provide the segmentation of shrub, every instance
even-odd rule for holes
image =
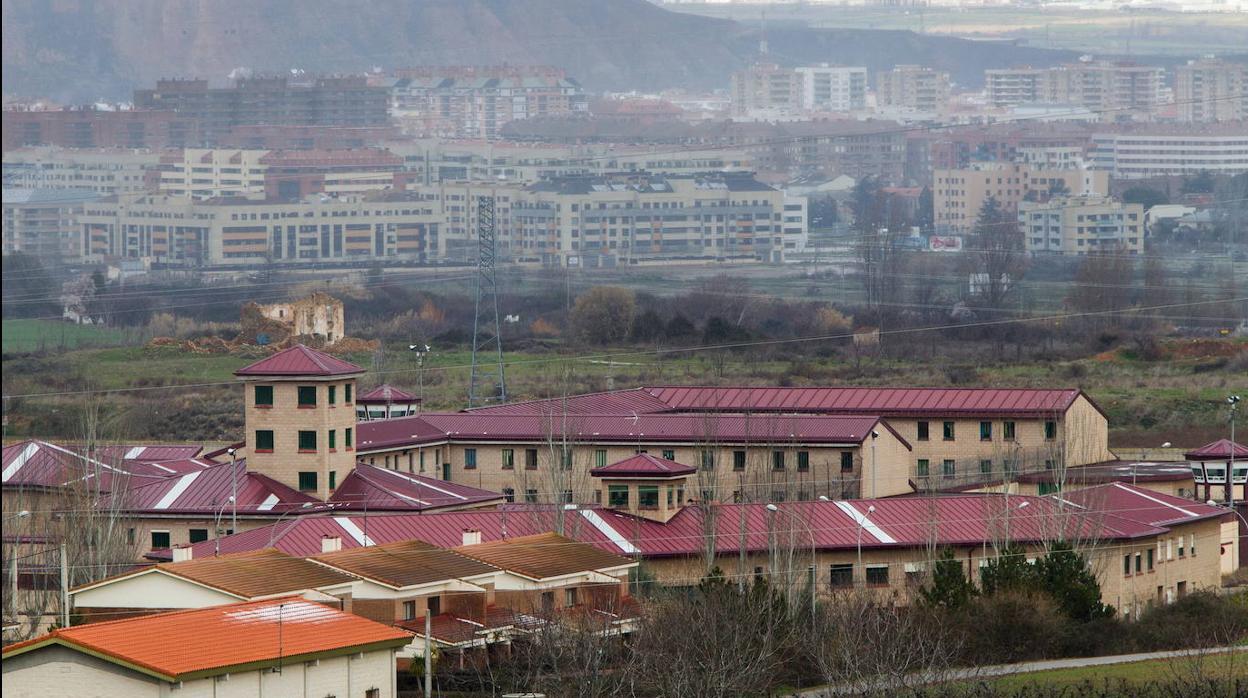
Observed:
[[[965,663],[975,665],[1018,662],[1055,656],[1066,622],[1049,596],[1029,591],[1004,591],[991,596],[977,597],[951,618],[964,640],[963,659]]]

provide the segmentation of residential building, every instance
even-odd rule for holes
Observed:
[[[951,88],[949,73],[915,65],[898,65],[889,71],[881,71],[876,74],[876,107],[936,114],[944,110],[949,99]]]
[[[794,115],[803,109],[803,81],[801,76],[791,68],[783,67],[773,63],[756,63],[733,74],[731,79],[732,113],[735,118],[760,118]]]
[[[77,107],[60,110],[4,110],[3,148],[5,152],[28,146],[52,146],[81,149],[106,148],[142,149],[155,149],[193,145],[201,141],[198,122],[174,111],[140,110],[106,110],[93,107]]]
[[[172,612],[57,629],[44,636],[3,648],[3,670],[5,693],[22,698],[48,695],[50,690],[60,694],[111,697],[158,697],[178,693],[213,696],[226,690],[236,696],[301,696],[308,698],[332,695],[390,698],[397,696],[395,652],[410,641],[411,633],[295,596]]]
[[[45,146],[33,146],[4,152],[3,160],[4,187],[37,189],[44,188],[86,190],[95,192],[101,196],[138,194],[155,189],[160,153],[150,150],[85,148],[69,148]]]
[[[1248,122],[1239,121],[1214,124],[1190,125],[1150,125],[1123,130],[1093,133],[1090,157],[1093,168],[1108,172],[1114,179],[1132,179],[1162,176],[1190,176],[1205,172],[1217,175],[1232,175],[1248,172]]]
[[[4,254],[23,253],[37,256],[45,266],[76,262],[82,258],[81,237],[78,232],[78,217],[85,205],[98,199],[100,195],[88,189],[18,188],[5,188],[3,192],[2,215],[2,248]]]
[[[1109,173],[1090,169],[1083,166],[1055,169],[1043,169],[1029,164],[1004,162],[976,162],[963,169],[938,169],[933,172],[933,195],[936,227],[938,231],[971,232],[983,205],[991,196],[1007,214],[1014,215],[1023,201],[1046,200],[1052,195],[1067,194],[1079,196],[1108,195]]]
[[[1107,120],[1127,120],[1152,114],[1160,106],[1165,69],[1125,62],[1083,61],[1050,68],[1032,68],[990,69],[985,71],[987,100],[992,107],[1009,108],[1027,104],[1055,104],[1081,107],[1098,112],[1109,112]]]
[[[236,79],[229,87],[210,87],[206,79],[174,79],[158,81],[154,88],[134,90],[134,105],[137,110],[170,110],[185,118],[198,122],[201,141],[212,143],[235,127],[244,125],[285,124],[304,126],[339,126],[364,127],[388,125],[388,95],[384,88],[371,86],[364,77],[344,76],[297,78],[276,76]]]
[[[304,150],[282,151],[224,149],[185,149],[161,156],[159,188],[163,193],[200,200],[223,197],[236,197],[262,195],[271,199],[295,200],[315,193],[340,194],[361,193],[393,187],[395,173],[402,169],[402,159],[384,150],[372,148],[341,150]]]
[[[975,161],[1024,162],[1059,167],[1076,166],[1079,159],[1087,160],[1090,147],[1091,127],[1077,124],[1029,122],[1025,124],[1013,123],[1001,123],[982,126],[948,129],[926,135],[931,144],[931,166],[935,169],[965,169]],[[1037,162],[1036,153],[1045,154]],[[1061,153],[1061,156],[1050,156],[1049,153]]]
[[[588,112],[587,96],[580,84],[563,70],[552,66],[504,66],[425,66],[395,70],[395,78],[384,82],[389,92],[392,112],[410,135],[497,140],[502,126],[513,120]]]
[[[1125,203],[1107,197],[1095,196],[1057,197],[1043,203],[1023,202],[1019,203],[1019,220],[1024,232],[1025,249],[1031,254],[1054,253],[1066,255],[1109,254],[1142,254],[1144,247],[1144,213],[1142,204]]]
[[[1186,122],[1235,121],[1248,118],[1248,64],[1207,56],[1175,67],[1174,99],[1179,121]]]
[[[866,106],[867,78],[867,69],[863,67],[836,66],[823,63],[818,65],[802,66],[795,69],[800,85],[800,105],[807,111],[847,112],[864,110]]]

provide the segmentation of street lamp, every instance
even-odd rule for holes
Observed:
[[[214,528],[214,556],[219,555],[219,543],[221,535],[220,519],[227,504],[234,504],[236,500],[235,496],[230,496],[227,501],[223,503],[216,513]]]
[[[1244,535],[1239,532],[1240,527],[1237,522],[1237,530],[1234,543],[1233,553],[1235,557],[1234,561],[1238,567],[1238,552],[1240,538]],[[1248,531],[1248,520],[1243,515],[1233,508],[1231,508],[1231,512],[1244,524],[1244,529]],[[1213,499],[1207,499],[1206,504],[1210,506],[1219,506]]]
[[[874,505],[869,505],[867,509],[867,514],[858,518],[857,541],[857,566],[861,571],[862,567],[862,531],[868,515],[874,513],[875,509]],[[865,581],[865,570],[864,573],[864,583]]]
[[[230,457],[232,493],[230,499],[232,504],[231,531],[237,531],[237,480],[236,457],[237,449],[231,447],[226,450]]]
[[[1238,404],[1241,399],[1239,395],[1232,395],[1227,398],[1227,402],[1230,407],[1229,413],[1230,431],[1230,461],[1227,476],[1229,495],[1229,506],[1233,511],[1235,504],[1235,484],[1234,480],[1236,444],[1235,439],[1235,425]]]
[[[808,523],[806,527],[810,538],[811,569],[810,588],[810,597],[812,629],[816,622],[815,608],[816,600],[816,583],[817,575],[816,552],[816,545],[813,526]],[[774,504],[770,503],[764,508],[772,515],[779,513],[783,513],[798,523],[802,523],[795,515],[790,512],[784,511]],[[821,497],[825,502],[826,498]]]
[[[409,351],[414,352],[417,361],[418,369],[419,395],[421,403],[419,409],[423,411],[423,366],[426,356],[431,353],[431,346],[427,344],[420,345],[414,344],[409,344]]]

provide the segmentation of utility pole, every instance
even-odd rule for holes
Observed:
[[[1228,506],[1233,512],[1235,505],[1235,487],[1234,478],[1236,445],[1235,438],[1235,427],[1237,408],[1241,398],[1237,395],[1232,395],[1227,398],[1230,409],[1229,422],[1230,420],[1230,461],[1228,465],[1227,481],[1228,485]]]
[[[231,460],[231,476],[232,494],[230,498],[232,507],[231,528],[230,534],[238,532],[237,521],[237,481],[236,458],[236,450],[232,447],[227,450]]]
[[[495,267],[495,217],[494,196],[478,196],[477,210],[478,222],[478,251],[472,358],[469,392],[469,408],[490,402],[502,403],[506,401],[505,379],[501,345],[501,326],[499,321]],[[481,362],[490,360],[484,355],[495,353],[496,367],[491,370],[482,368]]]
[[[60,559],[60,576],[61,598],[61,628],[68,628],[70,624],[69,596],[68,592],[69,580],[67,558],[67,545],[63,542],[59,545]]]
[[[424,694],[425,698],[432,698],[432,650],[431,627],[431,613],[426,609],[425,617],[424,640],[425,645],[424,650]]]

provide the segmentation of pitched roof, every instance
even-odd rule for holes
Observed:
[[[91,456],[84,455],[72,447],[39,440],[28,440],[7,445],[3,449],[3,466],[2,481],[3,487],[61,488],[78,485],[89,486],[90,493],[107,492],[116,487],[123,487],[158,481],[175,473],[174,469],[142,461],[128,461],[116,454],[92,452]]]
[[[668,412],[774,412],[828,414],[865,414],[885,416],[968,415],[1043,416],[1065,411],[1082,393],[1078,389],[984,388],[798,387],[747,387],[655,386],[602,393],[594,393],[566,398],[524,402],[474,409],[475,413],[506,414],[636,414]]]
[[[272,596],[349,583],[353,577],[302,558],[291,556],[272,548],[173,563],[163,563],[126,572],[107,579],[85,584],[74,589],[74,593],[157,571],[192,581],[245,599]]]
[[[306,660],[327,653],[335,655],[402,646],[411,640],[410,633],[320,604],[291,597],[156,614],[58,629],[39,638],[3,648],[4,659],[55,644],[92,654],[106,660],[167,681],[182,681],[234,671],[251,670]]]
[[[417,540],[409,540],[381,545],[348,549],[316,556],[312,558],[328,566],[396,588],[400,588],[493,573],[497,568],[451,550]]]
[[[364,369],[350,362],[340,359],[321,351],[313,349],[301,344],[297,344],[235,371],[234,375],[243,377],[256,376],[330,376],[351,375],[363,373]]]
[[[1167,526],[1211,518],[1217,518],[1227,515],[1231,510],[1120,483],[1112,483],[1072,491],[1062,494],[1060,498],[1084,507],[1091,511],[1106,511],[1119,518],[1152,526]]]
[[[543,620],[537,617],[517,612],[512,609],[490,604],[486,609],[484,623],[460,617],[450,613],[433,616],[430,620],[430,632],[435,641],[448,645],[458,645],[472,642],[493,631],[514,627],[531,628],[542,624]],[[409,620],[399,621],[394,625],[424,635],[424,616]]]
[[[691,474],[696,472],[696,468],[678,463],[672,460],[654,456],[648,453],[640,453],[633,456],[611,464],[592,469],[589,474],[596,477],[615,476],[665,478]]]
[[[296,490],[266,475],[247,471],[245,458],[233,464],[225,463],[138,485],[110,495],[108,505],[122,511],[152,513],[214,512],[235,509],[227,503],[237,489],[237,512],[255,514],[268,512],[274,515],[307,504],[322,504],[317,498]]]
[[[388,384],[383,384],[357,396],[355,401],[360,404],[388,404],[394,402],[420,402],[419,397]]]
[[[1192,451],[1186,452],[1185,457],[1190,460],[1211,460],[1248,458],[1248,447],[1228,439],[1220,439]]]
[[[500,568],[533,579],[544,579],[635,564],[633,560],[603,550],[595,546],[573,540],[552,532],[458,547],[456,551]]]
[[[345,477],[328,500],[338,511],[426,511],[448,507],[477,506],[504,501],[504,496],[500,493],[425,476],[388,469],[364,463],[357,463],[355,468]]]

